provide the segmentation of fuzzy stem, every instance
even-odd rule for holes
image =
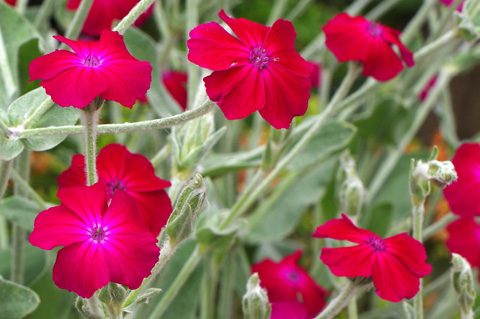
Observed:
[[[142,1],[138,2],[136,6],[132,8],[128,14],[123,18],[113,30],[118,32],[122,34],[127,30],[129,26],[133,24],[138,17],[150,7],[155,1],[156,0],[140,0]]]
[[[154,319],[161,318],[186,281],[190,275],[195,269],[201,258],[201,256],[199,253],[198,247],[197,246],[180,271],[177,276],[163,296],[163,297],[153,310],[148,319]]]
[[[34,112],[23,122],[23,128],[28,129],[36,123],[44,113],[50,109],[50,108],[54,103],[52,100],[50,96],[48,96],[39,106],[35,108]]]
[[[424,217],[424,200],[421,200],[417,205],[413,205],[412,209],[413,237],[418,241],[422,242],[423,217]],[[423,289],[422,278],[420,278],[419,289],[417,293],[414,298],[414,319],[423,319]]]
[[[14,98],[17,93],[17,88],[10,62],[9,63],[6,45],[3,38],[2,32],[0,32],[0,74],[2,77],[4,84],[3,83],[7,97],[7,104],[9,104]]]
[[[21,188],[23,193],[36,202],[42,210],[44,210],[48,209],[48,206],[38,193],[37,193],[17,170],[12,170],[11,173],[11,177],[15,184],[16,185],[20,188]]]
[[[89,104],[86,108],[82,109],[81,116],[81,120],[84,130],[83,129],[84,145],[84,151],[86,174],[87,185],[90,186],[96,183],[98,178],[97,176],[96,163],[96,148],[97,126],[99,118],[101,106],[103,105],[103,100],[96,98],[93,102]]]
[[[13,164],[13,160],[7,161],[0,161],[0,203],[2,199],[8,185],[8,181],[10,177],[10,172],[11,174]],[[4,216],[0,216],[0,251],[5,251],[8,247],[8,239],[7,235],[8,231],[7,224],[6,220]]]
[[[204,104],[197,108],[172,116],[160,119],[136,122],[137,123],[107,124],[97,126],[97,134],[105,134],[133,132],[167,128],[179,125],[192,119],[197,118],[209,112],[214,108],[215,104],[207,100]],[[83,130],[82,126],[71,125],[69,126],[49,127],[45,128],[17,130],[12,133],[20,138],[33,136],[66,135],[81,134]]]
[[[103,312],[100,307],[99,301],[97,293],[95,293],[91,298],[87,299],[83,299],[88,308],[89,308],[90,312],[94,318],[98,319],[103,318],[105,318],[105,316]]]
[[[423,24],[426,20],[428,15],[431,11],[437,0],[425,0],[420,8],[417,12],[415,16],[410,21],[406,27],[401,35],[402,42],[406,44],[410,42],[414,35],[418,33]]]
[[[346,283],[342,289],[336,297],[332,300],[329,303],[320,314],[313,319],[332,319],[336,315],[344,308],[345,308],[353,297],[358,293],[360,289],[364,287],[364,285],[359,285],[355,284],[352,280],[348,279]]]
[[[26,8],[28,4],[28,0],[18,0],[16,4],[15,8],[19,14],[23,15],[25,12]]]
[[[51,14],[56,0],[44,0],[37,15],[36,16],[34,22],[34,27],[38,29],[42,22],[46,21],[48,16]]]
[[[77,39],[81,31],[81,29],[86,19],[88,12],[89,12],[93,2],[93,0],[82,0],[80,5],[75,14],[73,20],[69,26],[66,32],[65,37],[69,39]],[[63,42],[58,49],[63,49],[67,48],[67,45]]]

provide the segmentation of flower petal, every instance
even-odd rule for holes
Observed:
[[[480,225],[471,217],[464,218],[461,218],[448,225],[446,229],[449,234],[446,245],[450,252],[459,254],[465,258],[473,267],[480,267],[480,245]]]
[[[365,48],[365,57],[363,61],[363,70],[362,74],[365,76],[371,76],[379,81],[387,81],[395,77],[399,72],[403,70],[403,65],[399,57],[395,53],[389,44],[379,37],[371,38],[363,44]]]
[[[427,255],[423,244],[411,237],[406,234],[408,233],[403,233],[384,239],[383,241],[386,247],[386,252],[396,259],[409,271],[414,275],[418,277],[423,277],[429,274],[432,269],[431,265],[426,263]]]
[[[59,175],[57,179],[58,184],[59,188],[83,186],[87,185],[86,179],[84,155],[75,154],[77,155],[73,155],[70,167]]]
[[[190,39],[186,42],[189,49],[188,56],[189,61],[202,67],[217,71],[227,69],[235,65],[239,66],[247,64],[249,60],[249,55],[250,49],[246,47],[243,43],[230,34],[216,22],[212,22],[200,25],[190,31]]]
[[[86,241],[90,238],[88,227],[82,219],[75,213],[63,205],[50,208],[39,213],[39,215],[35,218],[34,229],[29,238],[29,242],[33,245],[43,249],[49,250],[58,246],[67,246],[73,243]]]
[[[161,228],[165,226],[172,211],[172,205],[167,193],[163,190],[156,190],[158,191],[138,192],[128,192],[129,195],[135,199],[140,216],[149,230],[155,237],[159,235]]]
[[[73,291],[83,298],[89,298],[99,289],[108,284],[110,280],[109,269],[105,259],[105,253],[102,245],[94,241],[89,240],[82,243],[75,243],[64,248],[59,251],[57,257],[53,270],[53,280],[58,287],[69,291]]]
[[[275,302],[271,302],[272,310],[270,319],[308,319],[312,318],[306,307],[301,303],[297,301],[277,301]]]
[[[358,276],[365,277],[370,277],[372,274],[372,268],[375,258],[375,252],[368,245],[364,244],[355,246],[334,248],[322,248],[320,259],[327,265],[333,274],[337,276],[358,277]]]
[[[37,58],[32,61],[29,66],[29,76],[31,77],[30,81],[38,80],[41,79],[46,80],[50,79],[67,70],[78,67],[83,66],[83,61],[79,56],[72,52],[64,50],[57,50],[53,52]]]
[[[227,24],[243,43],[247,48],[255,48],[260,47],[263,43],[270,29],[271,28],[248,20],[243,18],[232,18],[226,15],[223,9],[219,13],[219,17]]]
[[[207,93],[211,101],[216,101],[227,119],[231,120],[243,118],[262,108],[265,104],[265,91],[263,79],[258,68],[251,65],[236,67],[221,71],[214,71],[211,75],[204,78]]]
[[[276,129],[289,128],[293,117],[304,115],[308,107],[308,101],[310,97],[310,92],[311,82],[308,76],[301,76],[287,69],[272,64],[261,71],[264,77],[265,85],[265,106],[260,109],[261,116]]]
[[[367,241],[369,237],[373,233],[365,229],[361,229],[354,225],[351,221],[346,215],[342,214],[342,219],[334,219],[327,221],[324,225],[317,227],[315,233],[311,237],[324,238],[331,238],[341,240],[347,240],[356,243],[363,243]]]

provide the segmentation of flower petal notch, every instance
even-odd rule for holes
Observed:
[[[272,307],[284,308],[302,308],[295,304],[291,305],[285,304],[275,305],[275,302],[287,302],[289,301],[294,303],[302,301],[302,305],[308,310],[309,315],[313,316],[319,313],[325,305],[325,297],[330,293],[315,282],[305,269],[297,264],[303,253],[299,250],[291,255],[286,256],[283,260],[276,262],[270,259],[266,259],[253,265],[251,272],[258,273],[260,280],[260,285],[267,290],[269,301],[272,302]],[[272,315],[278,313],[278,309],[274,309]]]
[[[228,120],[242,119],[258,110],[261,116],[276,129],[289,128],[293,117],[304,115],[307,109],[310,95],[309,91],[311,84],[309,77],[312,67],[310,63],[306,61],[295,51],[294,44],[296,33],[291,22],[281,19],[277,20],[271,27],[264,26],[254,22],[241,18],[236,19],[228,17],[222,9],[218,15],[231,29],[237,37],[230,34],[216,22],[212,22],[200,25],[190,31],[190,39],[186,42],[189,49],[188,60],[200,66],[213,70],[212,74],[204,78],[207,94],[211,100],[217,103]]]
[[[118,190],[122,190],[134,199],[141,218],[148,229],[155,237],[159,235],[161,229],[166,223],[172,211],[172,207],[170,199],[164,189],[171,186],[170,182],[161,179],[156,176],[152,165],[145,156],[129,152],[126,147],[118,144],[109,144],[100,151],[97,157],[97,171],[99,184],[103,185],[105,193],[110,200]],[[72,187],[86,186],[84,155],[73,155],[71,166],[58,177],[58,183],[60,189]]]
[[[383,239],[368,230],[357,228],[346,215],[342,214],[342,219],[334,219],[317,228],[312,236],[319,238],[330,238],[340,240],[345,240],[359,244],[354,246],[335,248],[323,248],[320,258],[329,268],[334,275],[350,277],[371,277],[377,293],[380,298],[393,302],[398,302],[405,298],[409,299],[415,296],[419,289],[419,279],[429,274],[432,268],[426,261],[427,256],[424,246],[418,241],[404,233]]]
[[[480,144],[474,143],[463,143],[457,150],[452,160],[454,166],[458,176],[457,181],[444,188],[443,193],[453,213],[463,217],[472,217],[480,215]]]
[[[323,28],[326,38],[326,46],[335,56],[339,62],[355,61],[363,63],[363,75],[372,77],[379,81],[386,81],[390,80],[396,76],[403,70],[404,64],[408,67],[412,67],[414,64],[413,54],[401,42],[399,38],[400,32],[376,22],[368,20],[361,16],[352,17],[345,13],[341,13],[332,18]],[[396,46],[400,53],[400,58],[391,47]]]
[[[103,185],[98,183],[92,186],[75,187],[59,190],[58,194],[61,204],[41,212],[35,220],[34,229],[29,238],[31,244],[40,248],[48,250],[58,246],[65,246],[58,253],[53,270],[53,281],[60,288],[75,292],[82,298],[89,298],[98,290],[110,282],[114,282],[125,285],[132,289],[138,288],[146,277],[150,275],[152,269],[158,260],[159,252],[156,239],[139,220],[140,220],[134,200],[124,192],[120,190],[115,193],[109,204]]]
[[[143,97],[150,87],[152,66],[147,62],[138,60],[129,53],[123,41],[123,36],[113,31],[103,30],[99,42],[74,41],[60,36],[54,36],[54,38],[70,46],[74,52],[63,50],[58,50],[35,59],[30,63],[29,70],[30,81],[42,79],[40,83],[51,97],[53,101],[62,107],[73,106],[77,108],[84,108],[99,95],[102,99],[115,101],[130,109],[135,103],[137,98]]]

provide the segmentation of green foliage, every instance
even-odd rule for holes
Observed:
[[[0,312],[3,319],[19,319],[32,312],[39,304],[40,300],[37,294],[29,288],[4,279],[0,275]]]

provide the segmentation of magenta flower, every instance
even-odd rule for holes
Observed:
[[[430,91],[435,85],[437,80],[437,75],[434,76],[430,78],[430,79],[422,90],[419,95],[419,99],[422,103],[427,98]]]
[[[15,6],[16,4],[16,0],[5,0],[6,3],[12,6]]]
[[[181,107],[184,112],[187,108],[187,88],[188,76],[186,72],[176,71],[163,71],[161,77],[162,75],[162,81],[167,90],[170,94]]]
[[[306,307],[303,303],[296,301],[276,301],[271,303],[272,310],[271,314],[270,319],[310,319],[314,318],[314,315],[311,315]]]
[[[216,22],[202,24],[190,31],[190,38],[186,43],[189,49],[188,58],[191,62],[214,71],[211,75],[204,78],[207,93],[210,99],[218,104],[227,119],[231,120],[243,118],[258,110],[261,116],[275,128],[289,128],[293,117],[305,114],[308,106],[310,83],[309,77],[312,66],[295,51],[294,44],[296,34],[291,22],[281,19],[277,20],[271,28],[242,18],[236,19],[228,17],[222,9],[219,14],[220,18],[227,23],[237,37],[232,36]]]
[[[287,256],[278,263],[268,259],[256,263],[252,266],[251,273],[258,273],[260,281],[260,285],[267,290],[268,297],[270,302],[285,301],[302,301],[308,310],[310,315],[314,315],[320,312],[323,308],[325,304],[325,296],[330,293],[315,282],[310,276],[307,271],[298,265],[298,262],[301,257],[302,253],[299,249],[294,254]]]
[[[474,267],[480,268],[480,226],[476,220],[472,217],[465,217],[454,221],[446,227],[446,229],[449,235],[447,240],[446,245],[450,252],[458,254],[462,256]],[[479,279],[480,281],[480,274]]]
[[[135,200],[140,215],[148,230],[156,237],[159,233],[161,229],[166,223],[172,211],[171,202],[164,188],[169,187],[171,183],[161,179],[156,176],[152,165],[147,158],[140,154],[133,154],[128,151],[126,147],[118,144],[109,144],[100,151],[97,157],[97,166],[98,180],[110,200],[117,190],[123,190]],[[84,155],[73,155],[71,166],[58,177],[59,188],[77,187],[86,185]]]
[[[312,236],[319,238],[330,238],[348,241],[359,244],[355,246],[335,248],[323,248],[320,258],[330,269],[335,276],[360,277],[371,277],[377,293],[381,298],[395,303],[405,298],[413,298],[419,290],[419,279],[431,273],[432,266],[425,262],[427,257],[424,246],[418,241],[404,233],[383,239],[370,231],[356,227],[346,215],[342,214],[342,219],[334,219],[317,228]]]
[[[104,30],[99,41],[95,42],[74,41],[60,36],[53,37],[69,46],[75,51],[59,50],[37,58],[30,63],[29,69],[30,81],[42,79],[39,85],[43,86],[54,102],[63,107],[73,106],[77,108],[84,108],[98,96],[104,99],[115,101],[129,108],[133,106],[137,98],[143,96],[150,87],[152,69],[149,62],[143,62],[136,59],[129,53],[123,41],[123,37],[116,32]]]
[[[313,89],[317,89],[318,88],[321,86],[321,77],[322,67],[320,63],[316,62],[311,62],[312,68],[310,75],[311,84]]]
[[[28,240],[32,245],[48,250],[58,246],[65,246],[58,253],[53,270],[53,280],[58,287],[74,292],[85,299],[91,297],[95,291],[106,285],[110,282],[114,282],[125,285],[132,289],[138,288],[144,278],[150,275],[151,270],[158,260],[159,252],[156,239],[140,221],[135,203],[132,198],[122,191],[117,191],[112,198],[109,205],[103,185],[96,184],[92,186],[77,187],[59,190],[58,196],[62,204],[41,212],[35,219],[34,229]]]
[[[104,29],[111,29],[114,21],[123,19],[140,0],[94,0],[91,8],[88,14],[82,29],[84,33],[95,36],[99,36]],[[135,26],[140,26],[153,14],[153,4],[135,21]],[[77,10],[82,0],[68,0],[66,6],[67,10]]]
[[[351,17],[346,13],[341,13],[332,18],[323,28],[326,38],[326,45],[333,53],[340,62],[353,61],[361,62],[363,65],[363,75],[372,77],[379,81],[387,81],[395,77],[404,67],[402,61],[409,67],[414,65],[413,55],[401,42],[399,38],[400,32],[376,22],[370,21],[361,16]],[[393,45],[397,46],[401,54],[401,58],[396,54],[392,47]]]
[[[480,144],[474,143],[475,144],[463,143],[457,150],[452,160],[454,166],[458,176],[458,179],[444,189],[443,193],[453,213],[465,217],[473,217],[480,214]]]

